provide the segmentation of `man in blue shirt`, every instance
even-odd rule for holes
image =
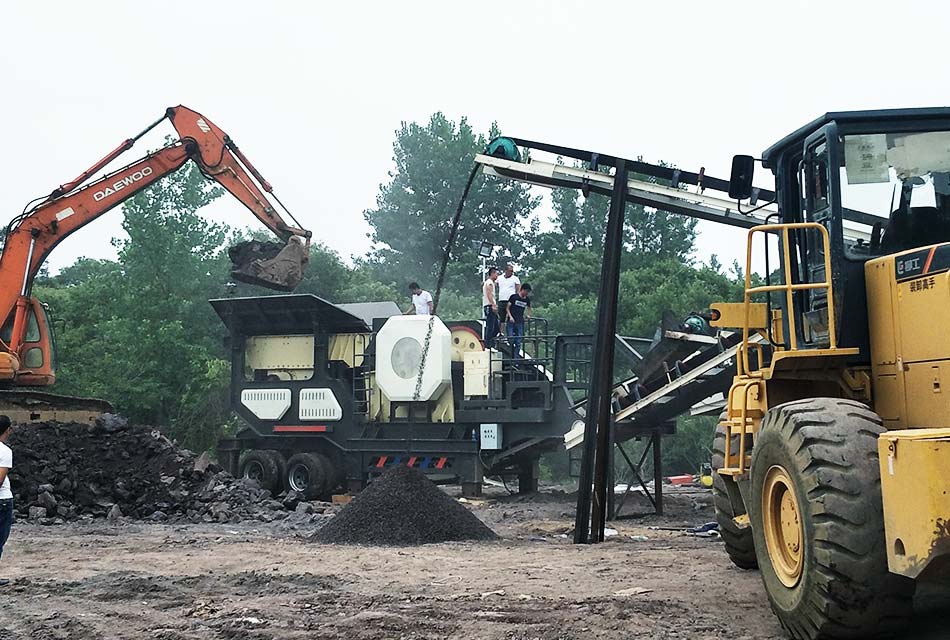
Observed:
[[[506,333],[513,352],[513,358],[521,359],[521,347],[523,342],[525,317],[531,318],[531,303],[530,298],[531,288],[530,284],[522,284],[518,292],[508,298],[507,313]]]

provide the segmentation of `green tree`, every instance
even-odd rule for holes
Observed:
[[[338,253],[319,242],[312,242],[310,247],[309,260],[303,279],[293,293],[299,294],[310,293],[333,302],[347,302],[351,301],[341,297],[349,285],[352,275],[350,270],[340,257]],[[260,295],[268,292],[262,289]]]
[[[602,256],[610,199],[606,196],[595,193],[585,197],[575,189],[552,189],[551,197],[553,214],[550,220],[554,228],[550,231],[536,234],[533,239],[533,250],[530,265],[537,266],[568,250],[586,249]],[[653,260],[670,258],[685,261],[694,248],[696,219],[661,211],[628,202],[625,213],[623,249],[625,265],[648,263]],[[647,176],[634,175],[641,180],[655,181]]]
[[[368,260],[380,281],[394,284],[403,290],[409,281],[416,280],[428,288],[433,288],[454,213],[473,165],[475,154],[485,149],[489,140],[500,133],[497,125],[493,125],[487,135],[476,134],[464,117],[456,124],[440,112],[432,115],[427,124],[404,123],[396,133],[394,148],[395,169],[389,173],[389,182],[381,184],[375,208],[364,211],[364,217],[372,228],[371,238],[374,244]],[[526,185],[506,180],[485,179],[479,176],[475,180],[465,207],[447,278],[447,287],[462,291],[477,291],[480,280],[474,243],[485,241],[504,247],[516,260],[525,254],[528,219],[540,199],[531,196]]]
[[[602,260],[600,251],[587,247],[578,247],[571,250],[550,254],[547,259],[538,263],[522,280],[531,283],[534,297],[545,304],[557,304],[576,298],[596,298],[599,288]]]
[[[620,278],[620,294],[618,304],[618,331],[625,335],[649,337],[653,335],[660,323],[664,312],[672,312],[675,317],[683,318],[690,313],[707,311],[712,302],[723,301],[738,301],[742,300],[743,284],[740,275],[735,272],[729,274],[708,265],[697,267],[671,259],[657,260],[642,266],[624,270]]]
[[[60,363],[58,391],[100,397],[112,401],[117,409],[136,422],[169,426],[172,434],[191,446],[201,449],[212,445],[221,426],[228,418],[226,360],[221,342],[222,326],[207,301],[225,294],[229,263],[224,248],[229,229],[202,218],[197,211],[224,192],[210,183],[194,168],[189,166],[125,202],[123,227],[129,238],[116,241],[118,262],[82,260],[47,282],[45,290],[36,292],[47,297],[65,323],[59,339]]]

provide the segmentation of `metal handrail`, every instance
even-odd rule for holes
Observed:
[[[749,357],[749,345],[751,310],[751,299],[754,294],[776,291],[785,291],[788,312],[787,319],[789,330],[789,343],[788,350],[799,350],[796,332],[793,295],[795,291],[826,289],[830,349],[837,349],[836,337],[834,298],[832,293],[830,246],[829,232],[822,224],[813,222],[802,222],[759,225],[749,230],[747,240],[747,252],[744,293],[744,311],[742,347],[740,349],[741,356],[738,360],[738,375],[761,376],[761,369],[752,372]],[[791,275],[791,257],[788,232],[793,229],[817,229],[822,237],[824,253],[825,281],[816,283],[793,283]],[[783,265],[783,284],[752,287],[751,281],[753,236],[757,233],[771,233],[780,231],[782,235]]]

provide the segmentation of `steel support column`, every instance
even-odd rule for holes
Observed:
[[[611,415],[611,397],[613,382],[614,344],[624,220],[627,196],[626,188],[628,175],[627,161],[615,158],[615,173],[607,225],[598,302],[598,322],[595,334],[594,363],[588,396],[583,453],[579,485],[574,538],[574,543],[594,543],[603,541],[607,510],[607,487],[609,470]]]
[[[663,515],[663,486],[662,463],[662,436],[659,430],[653,432],[652,440],[653,458],[654,480],[654,496],[656,515]]]

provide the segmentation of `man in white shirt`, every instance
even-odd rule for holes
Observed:
[[[512,264],[507,264],[503,275],[499,276],[497,282],[499,287],[498,298],[498,313],[501,322],[507,324],[507,307],[510,297],[520,292],[521,280],[514,273],[514,268]]]
[[[13,520],[13,496],[8,475],[13,466],[13,452],[6,443],[13,431],[9,417],[5,415],[0,415],[0,556],[2,556],[3,547],[8,539]],[[0,578],[0,587],[9,584],[8,580]]]
[[[422,289],[416,282],[411,282],[409,286],[411,297],[412,306],[408,309],[406,313],[413,311],[417,315],[432,315],[434,306],[433,299],[430,293]]]
[[[494,348],[496,338],[500,330],[500,325],[495,293],[495,283],[498,278],[499,273],[497,267],[491,267],[488,272],[488,278],[484,281],[482,293],[483,311],[485,320],[484,339],[485,346],[488,348]]]

